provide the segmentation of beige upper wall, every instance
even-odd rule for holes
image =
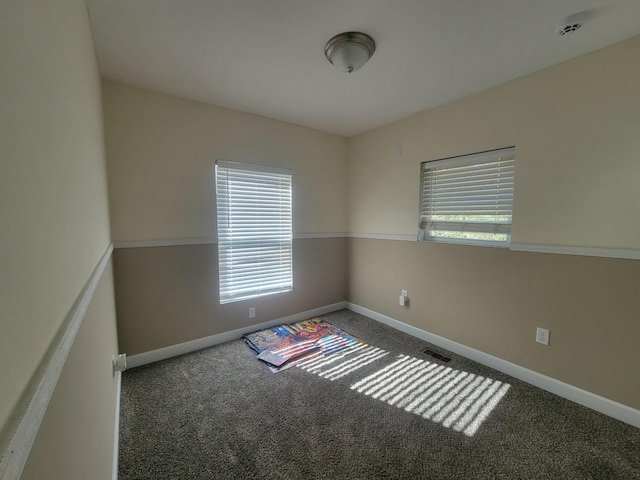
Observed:
[[[624,248],[640,248],[640,197],[640,71],[640,36],[446,105],[426,111],[395,123],[349,139],[349,204],[350,233],[418,235],[419,162],[513,145],[517,146],[513,230],[513,243]],[[402,145],[403,158],[397,158],[394,153],[395,145]]]
[[[347,227],[346,204],[346,139],[328,134],[266,118],[157,93],[104,79],[103,88],[112,231],[114,241],[125,241],[212,237],[216,236],[215,210],[214,163],[217,159],[282,167],[294,170],[294,233],[324,233],[345,232]]]
[[[26,0],[3,2],[0,8],[0,94],[2,106],[0,113],[0,299],[0,426],[5,426],[11,412],[60,326],[110,241],[100,88],[100,83],[85,3],[81,0]]]

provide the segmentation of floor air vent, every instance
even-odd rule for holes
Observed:
[[[434,351],[427,348],[427,349],[423,350],[423,354],[424,353],[435,358],[444,362],[447,363],[451,361],[451,358],[445,356],[439,353]]]

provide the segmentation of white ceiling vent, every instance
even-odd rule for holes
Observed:
[[[562,36],[572,33],[578,30],[583,25],[580,23],[574,23],[572,24],[567,24],[560,26],[559,31],[558,29],[558,34]]]
[[[563,36],[571,34],[575,32],[582,27],[584,23],[589,17],[589,12],[585,11],[584,12],[580,12],[565,18],[556,26],[556,30],[559,35]]]

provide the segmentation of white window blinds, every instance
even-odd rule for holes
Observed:
[[[420,222],[421,238],[435,240],[459,240],[477,242],[497,242],[508,243],[511,231],[514,177],[515,147],[422,163],[421,208]]]
[[[293,285],[292,266],[292,173],[288,170],[218,161],[215,172],[216,183],[220,302],[225,303],[292,290]]]

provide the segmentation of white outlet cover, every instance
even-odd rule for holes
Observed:
[[[549,340],[550,334],[549,330],[542,328],[538,327],[536,333],[536,342],[545,345],[549,346]]]

